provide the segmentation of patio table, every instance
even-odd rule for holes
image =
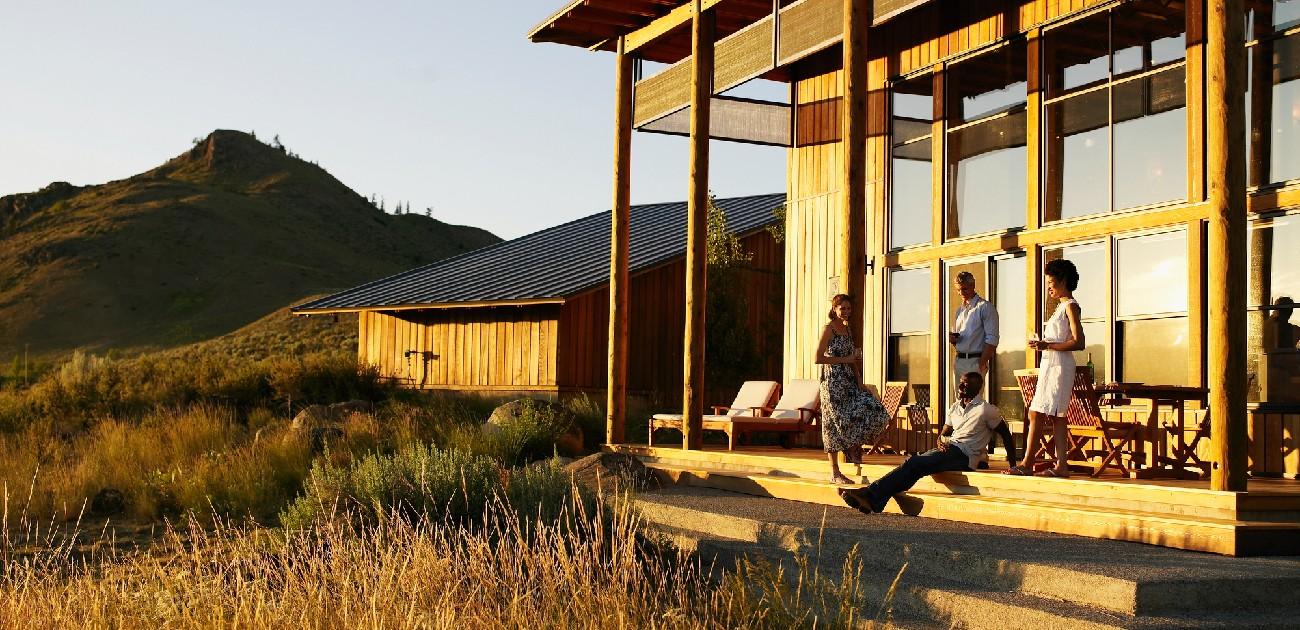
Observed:
[[[1208,478],[1210,466],[1196,455],[1195,448],[1200,439],[1208,436],[1208,422],[1203,421],[1197,428],[1196,435],[1189,444],[1186,435],[1186,403],[1192,401],[1205,405],[1209,389],[1201,387],[1131,383],[1112,383],[1096,386],[1095,391],[1100,394],[1149,401],[1149,410],[1146,424],[1147,440],[1153,444],[1152,460],[1133,473],[1134,478],[1145,479],[1166,477],[1188,479]],[[1161,406],[1168,406],[1172,411],[1170,418],[1162,423],[1160,416]]]

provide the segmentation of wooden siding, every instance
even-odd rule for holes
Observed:
[[[841,194],[841,171],[845,148],[840,140],[839,102],[843,95],[843,71],[832,70],[796,80],[792,87],[799,125],[795,147],[789,151],[786,229],[785,284],[785,321],[783,374],[785,379],[815,378],[817,374],[813,354],[825,321],[831,296],[838,292],[854,292],[839,286],[836,269],[835,247],[838,242],[840,208],[843,202]]]
[[[633,393],[654,395],[666,403],[681,401],[685,268],[684,259],[677,259],[667,265],[633,276],[630,282],[628,388]],[[568,300],[561,309],[557,371],[561,388],[577,390],[603,390],[607,377],[608,290],[604,288]],[[741,246],[754,257],[744,273],[750,330],[754,332],[760,356],[767,357],[765,364],[754,367],[754,378],[776,378],[780,371],[779,341],[776,334],[761,334],[766,327],[774,331],[781,331],[781,289],[780,274],[783,263],[783,250],[765,230],[743,238]],[[706,383],[709,399],[735,394],[710,391],[710,385]]]
[[[569,299],[564,305],[416,310],[392,312],[366,311],[359,314],[359,360],[377,367],[382,375],[407,387],[488,392],[555,392],[604,390],[607,378],[608,319],[609,299],[607,287]],[[681,399],[682,345],[684,306],[684,260],[679,258],[665,265],[633,276],[630,283],[628,388],[636,394],[654,394],[669,401]],[[768,357],[766,364],[754,367],[755,378],[775,378],[779,373],[779,343],[783,250],[766,231],[742,238],[742,246],[754,256],[745,276],[751,331],[776,326],[772,335],[757,335],[760,356]]]
[[[366,311],[359,314],[359,360],[377,367],[381,375],[411,388],[498,391],[555,391],[556,375],[553,361],[558,333],[558,306],[543,306],[427,310],[392,312]]]

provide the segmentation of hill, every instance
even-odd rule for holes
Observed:
[[[162,166],[127,179],[83,188],[57,182],[38,192],[0,197],[0,357],[11,356],[29,346],[34,355],[53,355],[77,348],[93,351],[174,346],[222,335],[308,295],[331,292],[501,240],[482,229],[447,224],[424,216],[386,214],[319,167],[241,132],[219,130]]]

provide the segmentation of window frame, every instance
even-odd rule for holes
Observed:
[[[1297,47],[1300,47],[1300,21],[1280,30],[1273,30],[1261,36],[1257,36],[1248,29],[1245,33],[1245,52],[1247,68],[1246,77],[1246,90],[1247,100],[1255,87],[1252,82],[1253,74],[1250,67],[1253,62],[1254,49],[1265,43],[1271,43],[1295,37]],[[1259,124],[1251,114],[1251,104],[1248,99],[1244,104],[1244,110],[1249,118],[1246,130],[1247,192],[1252,193],[1290,188],[1300,185],[1300,176],[1285,180],[1252,184],[1250,179],[1254,169],[1250,163],[1255,134],[1254,125]],[[1271,167],[1271,161],[1265,165]],[[1243,14],[1242,19],[1247,19]],[[1269,84],[1270,90],[1273,84]]]
[[[942,94],[936,93],[935,86],[938,74],[933,67],[926,67],[904,75],[900,75],[889,79],[886,84],[888,109],[888,155],[885,161],[886,177],[886,208],[885,251],[894,252],[931,247],[935,245],[933,236],[935,205],[933,197],[935,170],[934,157],[936,150],[934,143],[942,137],[934,132],[936,107],[942,107]],[[894,245],[896,195],[894,193],[895,172],[894,165],[896,148],[915,145],[925,142],[930,149],[931,187],[929,210],[930,216],[927,222],[931,234],[923,241],[902,245]],[[931,83],[931,101],[930,131],[923,136],[909,140],[900,144],[896,142],[894,127],[894,98],[897,85],[917,80],[923,78],[928,78]]]

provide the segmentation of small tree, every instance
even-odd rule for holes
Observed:
[[[755,343],[755,332],[750,329],[748,318],[749,306],[744,284],[743,274],[753,256],[745,250],[739,238],[728,228],[726,216],[711,196],[708,209],[706,348],[705,355],[706,379],[712,388],[734,389],[747,378],[760,363]]]

